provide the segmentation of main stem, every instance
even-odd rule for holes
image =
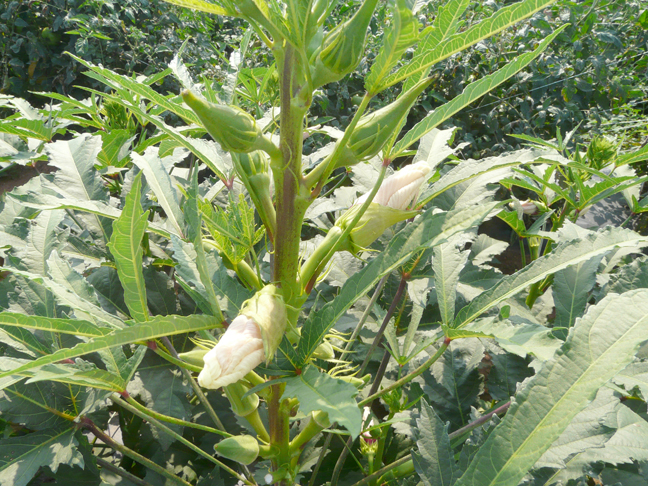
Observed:
[[[304,117],[312,98],[309,87],[305,83],[300,57],[292,46],[288,45],[275,51],[279,70],[281,93],[280,136],[280,158],[273,158],[272,163],[276,199],[277,231],[275,242],[273,281],[281,286],[286,302],[290,304],[295,303],[300,292],[297,284],[299,249],[303,216],[308,205],[308,198],[304,198],[302,193],[302,150]]]

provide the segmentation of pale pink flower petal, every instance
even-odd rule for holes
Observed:
[[[259,326],[251,319],[242,315],[234,319],[215,347],[206,354],[203,358],[205,365],[198,377],[198,383],[205,388],[216,389],[237,382],[262,362],[265,358],[262,338]]]
[[[373,202],[388,207],[395,209],[404,210],[409,206],[418,195],[420,188],[425,181],[427,176],[431,169],[426,162],[418,162],[418,163],[410,165],[396,172],[384,181],[375,196]],[[366,200],[368,195],[366,193],[356,201],[354,205],[361,204]]]

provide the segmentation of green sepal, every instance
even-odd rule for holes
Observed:
[[[244,385],[240,382],[238,382],[225,386],[224,389],[225,393],[231,405],[233,411],[237,416],[245,417],[257,410],[259,403],[259,397],[254,393],[245,396],[249,389],[249,388]]]
[[[356,225],[351,231],[347,240],[343,242],[341,248],[355,254],[367,248],[379,237],[383,234],[386,229],[399,222],[413,217],[418,214],[418,211],[407,211],[392,208],[375,203],[371,203]],[[341,216],[335,224],[343,230],[352,222],[362,205],[357,205],[352,207]]]
[[[189,364],[200,367],[204,367],[204,356],[210,351],[206,349],[196,348],[191,351],[187,352],[179,353],[178,356],[181,360]]]

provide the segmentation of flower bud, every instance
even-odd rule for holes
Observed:
[[[179,353],[178,357],[183,361],[192,365],[200,367],[204,366],[204,358],[208,351],[208,350],[200,348],[196,348],[191,351],[187,352]]]
[[[333,359],[335,356],[334,350],[331,344],[324,340],[316,349],[313,353],[313,357],[317,359],[328,360]]]
[[[396,209],[405,210],[414,200],[418,195],[421,185],[425,182],[427,175],[431,170],[429,166],[425,161],[409,165],[396,172],[385,180],[374,197],[373,202],[380,205]],[[362,204],[368,196],[367,194],[357,199],[353,206]]]
[[[244,465],[248,465],[255,461],[259,454],[259,446],[258,442],[254,437],[247,435],[241,435],[223,439],[214,446],[215,451],[222,457],[232,460]]]
[[[344,381],[353,385],[359,390],[363,388],[368,382],[372,375],[368,374],[360,378],[353,376],[336,376],[337,379]]]
[[[239,382],[225,386],[224,389],[225,393],[231,405],[233,411],[237,416],[245,417],[257,410],[259,402],[259,396],[253,393],[243,398],[249,389],[249,388]]]
[[[418,195],[420,188],[431,170],[425,161],[402,168],[384,181],[367,209],[349,235],[349,240],[343,244],[343,248],[351,252],[356,253],[372,244],[386,229],[400,221],[414,217],[418,213],[414,211],[406,211],[406,209]],[[351,208],[344,213],[336,222],[336,226],[345,229],[347,225],[351,223],[367,198],[368,193],[358,199]]]
[[[261,333],[266,362],[270,361],[274,355],[284,335],[287,323],[286,307],[282,296],[274,285],[268,285],[259,291],[250,299],[243,303],[240,313],[245,316],[251,319],[258,325]]]
[[[426,78],[415,85],[390,104],[372,113],[362,116],[358,122],[349,139],[348,145],[355,157],[360,160],[368,159],[377,155],[384,145],[391,137],[418,97],[432,82],[433,78]]]
[[[184,101],[196,114],[212,137],[221,145],[224,150],[235,152],[247,152],[264,147],[268,141],[264,138],[253,117],[239,108],[234,106],[213,104],[197,96],[189,90],[184,90],[181,94]]]
[[[533,215],[538,214],[539,210],[538,205],[533,201],[528,199],[521,201],[515,200],[511,203],[509,203],[509,208],[516,210],[518,214],[518,218],[522,218],[523,215]]]
[[[324,40],[322,49],[316,61],[315,69],[312,77],[315,88],[341,79],[355,69],[364,55],[366,33],[378,0],[365,0],[362,5],[353,16],[330,32]]]
[[[270,178],[268,161],[265,155],[262,151],[257,150],[249,153],[232,153],[232,160],[239,176],[248,191],[253,202],[271,238],[273,238],[276,226],[276,213],[272,202],[272,198],[270,188]]]
[[[216,389],[236,382],[261,363],[265,357],[261,329],[254,320],[244,315],[239,315],[230,325],[215,347],[204,356],[204,367],[198,377],[198,382],[203,388]]]

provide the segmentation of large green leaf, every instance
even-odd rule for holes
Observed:
[[[460,20],[467,8],[471,4],[470,0],[451,0],[444,5],[440,5],[435,19],[431,27],[421,32],[422,40],[418,45],[411,59],[418,59],[422,57],[432,49],[444,43],[457,32],[457,30],[461,24]],[[432,66],[430,65],[407,77],[403,84],[403,91],[406,91],[427,76]]]
[[[448,434],[448,423],[444,424],[427,402],[422,399],[421,416],[417,420],[418,429],[417,452],[412,454],[414,466],[422,481],[425,486],[452,486],[458,477],[459,473],[451,446]]]
[[[358,299],[367,293],[379,279],[388,274],[406,261],[418,250],[435,246],[446,241],[451,236],[479,224],[498,204],[490,203],[483,206],[466,208],[448,212],[434,214],[433,210],[429,210],[409,224],[393,238],[385,250],[360,271],[356,273],[347,280],[336,298],[321,309],[310,314],[302,329],[302,335],[298,348],[299,359],[302,363],[306,363],[325,335],[354,303]]]
[[[37,193],[29,190],[26,194],[21,194],[9,193],[10,197],[15,199],[25,206],[41,210],[68,209],[72,209],[115,220],[121,216],[122,211],[103,202],[99,201],[86,201],[69,198],[62,199],[52,195]],[[157,234],[165,238],[170,238],[170,234],[174,234],[157,223],[149,223],[147,229],[152,233]]]
[[[327,412],[330,422],[337,422],[345,427],[354,439],[359,435],[362,427],[362,418],[360,410],[354,397],[358,394],[358,390],[352,384],[332,377],[325,373],[319,372],[314,366],[308,366],[300,375],[286,379],[286,387],[283,394],[284,398],[296,397],[299,401],[301,411],[306,414],[319,410]]]
[[[101,137],[84,134],[70,140],[63,140],[48,144],[45,148],[50,164],[58,168],[51,183],[44,181],[43,183],[46,188],[54,191],[66,199],[82,201],[94,201],[106,203],[109,201],[109,192],[102,179],[94,166],[102,143]],[[100,235],[105,243],[109,240],[111,233],[110,221],[99,216],[93,215],[83,222],[88,226],[81,229],[88,229],[95,234]]]
[[[556,317],[554,323],[554,327],[559,327],[570,328],[574,323],[576,318],[580,316],[585,310],[589,300],[589,293],[596,282],[596,273],[599,265],[604,255],[599,255],[591,259],[569,267],[556,273],[554,277],[552,289],[556,312]]]
[[[151,188],[171,224],[175,227],[178,234],[183,235],[184,231],[184,218],[179,204],[176,185],[159,157],[157,148],[149,147],[142,156],[136,153],[131,153],[132,162],[143,171],[146,178],[146,181]]]
[[[640,247],[648,245],[648,237],[644,237],[630,230],[609,227],[602,231],[588,235],[586,238],[569,241],[560,244],[549,254],[536,260],[515,274],[503,277],[500,281],[473,300],[470,304],[459,311],[455,320],[455,327],[461,327],[471,322],[490,309],[521,291],[533,283],[572,265],[589,260],[598,255],[603,254],[617,247]]]
[[[63,285],[58,283],[52,279],[22,271],[9,267],[5,267],[5,270],[10,272],[17,276],[28,280],[33,284],[38,284],[53,293],[58,303],[74,309],[76,316],[83,319],[94,321],[96,325],[104,327],[108,325],[114,328],[120,328],[124,327],[124,322],[118,318],[102,309],[102,308],[84,299]],[[54,315],[51,312],[47,313],[36,313],[39,315]],[[31,290],[23,286],[23,290]]]
[[[483,382],[478,369],[482,360],[484,352],[484,345],[477,339],[459,339],[451,342],[448,348],[432,367],[415,380],[422,385],[430,403],[443,422],[450,421],[450,430],[455,430],[470,422],[471,407],[475,406],[477,399],[483,388]]]
[[[59,226],[65,216],[65,212],[61,210],[55,210],[53,211],[44,211],[36,217],[32,219],[29,228],[29,232],[25,241],[19,246],[12,245],[13,249],[12,254],[20,259],[20,268],[30,272],[45,276],[49,275],[47,261],[50,255],[56,248],[61,246],[59,235],[62,231]]]
[[[215,328],[220,327],[221,323],[214,317],[199,315],[190,316],[158,316],[151,318],[148,322],[134,323],[130,327],[116,331],[108,335],[93,339],[85,343],[81,343],[71,348],[61,349],[47,356],[42,357],[8,372],[1,373],[0,378],[55,362],[127,344],[147,341],[164,336]]]
[[[516,486],[526,473],[561,434],[576,415],[588,405],[599,389],[620,371],[631,363],[640,344],[648,339],[648,290],[641,289],[607,297],[589,311],[572,329],[565,344],[554,359],[548,361],[518,394],[502,422],[493,432],[477,453],[464,474],[456,484],[460,486],[481,485]]]
[[[448,242],[435,247],[433,255],[434,286],[443,324],[448,325],[454,320],[456,295],[460,272],[464,268],[470,251],[461,251],[458,247],[460,242],[462,247],[466,239],[466,234],[461,234],[453,238]]]
[[[526,0],[500,9],[492,16],[443,42],[438,43],[438,34],[433,30],[423,42],[425,46],[420,55],[412,59],[412,61],[383,81],[382,87],[386,88],[428,69],[435,64],[505,29],[519,21],[530,16],[554,2],[554,0]]]
[[[521,55],[498,71],[468,85],[460,95],[436,109],[418,123],[396,144],[392,158],[408,149],[411,145],[427,133],[438,126],[453,115],[468,105],[517,73],[543,52],[553,40],[566,26],[565,24],[543,40],[534,51]]]
[[[111,252],[115,260],[120,280],[124,289],[124,297],[132,318],[136,321],[140,322],[149,320],[145,283],[142,268],[142,260],[143,250],[141,244],[147,225],[148,211],[142,211],[140,200],[141,182],[141,173],[139,173],[134,180],[131,190],[127,196],[122,215],[113,224],[113,234],[109,246]]]
[[[365,80],[365,84],[366,90],[370,93],[374,93],[378,91],[382,81],[397,63],[400,59],[407,48],[414,44],[418,39],[418,23],[411,10],[406,5],[402,0],[395,3],[393,7],[393,15],[390,23],[387,27],[383,39],[382,46],[372,66],[369,74]]]
[[[76,447],[78,443],[75,434],[75,427],[69,426],[61,428],[50,429],[18,437],[9,437],[0,440],[0,483],[13,486],[25,486],[36,474],[41,466],[47,466],[55,473],[61,464],[75,465],[83,468],[83,457]]]
[[[71,334],[79,336],[92,337],[104,336],[110,332],[110,329],[97,327],[93,323],[81,320],[73,319],[67,319],[51,318],[36,316],[29,316],[21,314],[9,312],[2,312],[0,315],[0,323],[4,326],[14,326],[24,328]]]

